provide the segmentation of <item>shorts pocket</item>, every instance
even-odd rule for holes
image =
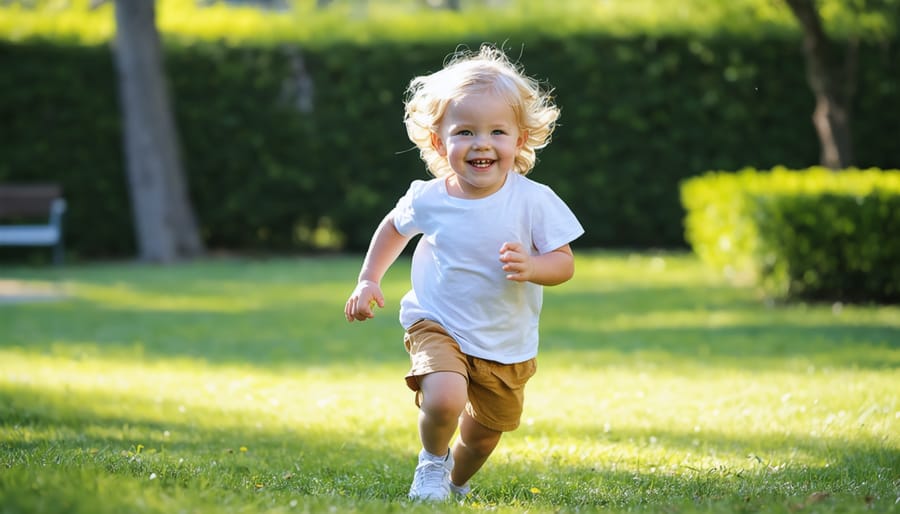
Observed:
[[[412,349],[413,343],[412,339],[409,333],[405,333],[403,337],[404,346],[407,352],[408,353],[412,353]]]
[[[533,375],[537,372],[536,359],[532,358],[530,360],[510,365],[498,365],[491,370],[492,375],[508,388],[514,390],[522,388]]]

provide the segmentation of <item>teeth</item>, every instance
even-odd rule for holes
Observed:
[[[482,159],[479,159],[471,161],[474,166],[478,166],[480,167],[487,166],[491,165],[493,161],[491,160]]]

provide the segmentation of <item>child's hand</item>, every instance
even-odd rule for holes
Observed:
[[[531,280],[534,273],[534,267],[532,257],[529,252],[525,251],[524,247],[519,243],[505,242],[500,250],[500,261],[504,263],[502,267],[503,271],[507,272],[506,278],[509,280],[524,282]]]
[[[345,305],[345,317],[349,323],[355,320],[362,321],[374,317],[373,307],[376,303],[382,309],[385,304],[383,294],[378,283],[368,280],[363,280],[359,282]]]

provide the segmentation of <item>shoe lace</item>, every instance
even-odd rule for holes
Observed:
[[[419,487],[430,488],[434,488],[447,489],[447,475],[449,472],[442,463],[426,461],[419,464],[416,475]]]

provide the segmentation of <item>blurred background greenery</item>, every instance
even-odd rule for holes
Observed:
[[[428,177],[402,126],[402,95],[411,77],[436,70],[452,51],[486,42],[500,45],[532,75],[552,87],[563,113],[554,141],[540,156],[533,178],[552,186],[570,205],[589,230],[576,244],[585,247],[640,248],[686,248],[679,186],[683,180],[714,170],[804,168],[819,163],[820,145],[810,117],[816,101],[808,83],[800,26],[784,0],[661,1],[657,0],[479,0],[452,2],[433,0],[233,1],[158,0],[156,18],[190,199],[204,246],[213,251],[266,252],[363,251],[377,223],[412,179]],[[86,0],[10,0],[0,3],[0,115],[5,120],[0,146],[0,182],[51,181],[61,183],[69,202],[66,241],[73,259],[116,258],[137,254],[125,167],[122,115],[118,101],[113,4]],[[835,66],[852,65],[840,85],[849,90],[854,166],[883,169],[900,168],[896,139],[900,127],[900,59],[897,44],[898,0],[820,0],[814,4],[834,47]]]

